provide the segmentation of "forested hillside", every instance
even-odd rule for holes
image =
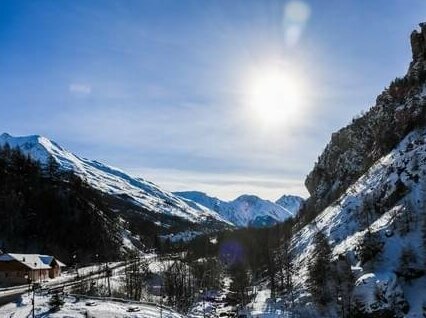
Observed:
[[[80,261],[90,261],[97,254],[104,259],[114,259],[119,256],[121,243],[120,227],[118,215],[112,211],[104,202],[102,195],[87,185],[79,178],[70,173],[65,173],[59,170],[57,164],[52,160],[47,166],[43,168],[29,157],[24,155],[18,149],[12,149],[7,145],[0,148],[0,242],[2,251],[41,252],[50,253],[69,263],[73,255],[77,255]]]

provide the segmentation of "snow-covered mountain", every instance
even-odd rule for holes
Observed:
[[[192,223],[201,223],[211,221],[219,223],[228,224],[219,214],[206,208],[199,206],[190,205],[177,196],[160,188],[160,187],[150,182],[138,177],[134,177],[120,170],[93,160],[82,158],[70,152],[54,142],[44,137],[36,135],[31,136],[15,137],[4,132],[0,137],[0,146],[7,144],[12,148],[19,148],[23,153],[27,154],[33,159],[45,165],[46,165],[52,157],[59,165],[60,169],[67,170],[71,170],[83,179],[94,188],[111,195],[128,200],[146,210],[159,215],[165,215],[182,219]]]
[[[191,204],[191,201],[216,212],[224,218],[236,226],[241,227],[259,227],[270,226],[283,221],[297,214],[303,202],[302,198],[295,196],[289,196],[285,195],[275,202],[265,200],[253,195],[243,195],[231,201],[224,201],[214,197],[209,196],[202,192],[192,191],[186,192],[175,192],[176,195],[186,199],[188,204]]]
[[[292,195],[284,195],[276,201],[274,202],[277,204],[290,211],[293,215],[297,213],[301,208],[304,201],[304,199],[298,196]]]
[[[422,32],[414,31],[411,36],[413,59],[406,75],[393,81],[379,96],[375,105],[368,112],[334,134],[305,182],[311,195],[300,212],[299,229],[292,239],[292,247],[296,292],[296,305],[310,316],[342,317],[349,312],[355,317],[425,317],[426,312],[426,90],[426,23],[420,25]],[[322,234],[331,250],[331,262],[325,265],[329,268],[322,273],[321,280],[327,288],[322,290],[312,289],[312,275],[316,275],[312,269],[321,252],[317,237]],[[325,290],[333,296],[319,304],[314,299]]]

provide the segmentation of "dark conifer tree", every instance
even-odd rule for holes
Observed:
[[[335,269],[336,293],[335,291],[336,298],[336,302],[340,308],[340,314],[343,318],[351,316],[351,301],[352,293],[355,283],[355,279],[351,269],[351,265],[348,259],[345,255],[339,255],[338,259],[334,265]]]
[[[314,238],[315,248],[312,260],[308,267],[309,274],[308,287],[315,302],[320,305],[325,305],[333,300],[333,288],[330,288],[333,282],[332,276],[333,277],[331,261],[331,249],[325,236],[322,232],[318,232]]]

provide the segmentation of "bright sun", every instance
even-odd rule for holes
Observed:
[[[288,124],[293,123],[301,114],[305,100],[303,95],[304,91],[302,82],[297,73],[289,68],[286,68],[281,65],[271,65],[254,69],[249,77],[247,100],[245,104],[248,105],[250,114],[255,120],[267,125]]]

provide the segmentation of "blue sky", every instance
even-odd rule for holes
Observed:
[[[305,14],[302,22],[298,22],[295,38],[289,40],[288,33],[293,22],[288,15],[289,1],[142,1],[0,1],[0,130],[16,135],[39,134],[49,137],[77,154],[116,166],[149,179],[170,190],[201,190],[220,197],[229,199],[243,193],[253,193],[273,200],[285,193],[308,195],[303,185],[304,179],[333,132],[349,122],[353,116],[373,105],[377,95],[393,78],[404,74],[410,60],[409,34],[426,15],[426,2],[422,0],[382,0],[368,1],[352,0],[304,1]],[[303,85],[298,94],[304,106],[297,110],[297,120],[287,112],[277,126],[258,121],[245,104],[252,88],[247,83],[251,69],[259,69],[267,65],[274,67],[276,60],[287,65],[289,79],[295,74],[302,79]]]

